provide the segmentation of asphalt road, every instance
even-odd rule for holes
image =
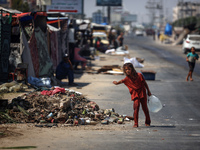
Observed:
[[[200,149],[200,111],[199,94],[200,88],[199,69],[199,60],[195,68],[194,81],[192,82],[187,82],[185,81],[188,70],[187,62],[185,60],[185,56],[179,47],[167,46],[156,43],[149,37],[129,37],[131,36],[125,38],[125,44],[129,45],[130,56],[144,58],[144,68],[136,68],[137,71],[144,70],[152,70],[157,72],[155,81],[146,81],[149,85],[151,92],[157,96],[161,101],[164,107],[159,113],[150,113],[152,122],[151,127],[147,128],[144,124],[144,115],[141,109],[140,111],[139,122],[139,128],[136,129],[132,128],[132,124],[125,125],[123,130],[96,131],[94,132],[87,131],[87,138],[81,140],[85,145],[87,147],[82,149],[92,148],[100,150],[101,149],[126,149],[155,150],[159,149],[174,150],[194,150]],[[93,100],[99,104],[101,108],[115,108],[116,112],[123,114],[132,115],[133,112],[132,107],[132,103],[130,100],[130,95],[127,88],[123,85],[114,86],[111,82],[114,80],[120,80],[125,76],[120,76],[104,75],[103,78],[100,74],[91,85],[93,87],[101,82],[104,86],[96,87],[99,90],[95,90],[97,97],[93,97],[89,94],[92,90],[88,94],[89,98],[91,96]],[[116,58],[123,60],[123,58],[118,56],[112,56]],[[111,61],[117,64],[118,61]],[[122,65],[120,61],[119,65]]]
[[[149,37],[132,37],[130,36],[125,38],[124,42],[128,45],[131,57],[135,57],[144,58],[144,68],[136,68],[137,71],[146,70],[151,70],[156,71],[156,80],[154,81],[148,80],[147,82],[152,93],[160,99],[164,107],[159,113],[150,113],[152,122],[151,127],[146,127],[144,123],[145,118],[141,108],[139,118],[139,128],[133,128],[133,122],[127,123],[123,125],[109,125],[105,128],[98,127],[94,130],[89,127],[85,130],[79,130],[70,132],[69,134],[58,140],[54,141],[59,149],[78,149],[85,150],[89,149],[102,150],[119,150],[123,149],[128,150],[176,150],[200,150],[200,105],[199,100],[200,82],[198,70],[199,66],[199,61],[197,64],[195,70],[196,72],[193,77],[195,81],[191,82],[185,82],[188,71],[188,67],[185,60],[185,56],[178,47],[156,43]],[[132,115],[133,113],[133,104],[130,100],[130,95],[125,85],[113,85],[112,80],[120,80],[124,78],[124,75],[119,75],[115,76],[111,75],[89,75],[87,74],[74,81],[81,85],[88,85],[81,88],[83,89],[76,89],[86,95],[90,99],[98,104],[102,109],[110,108],[114,108],[117,113],[121,114]],[[106,59],[106,61],[94,61],[95,66],[112,65],[123,65],[123,56],[107,56],[103,55]],[[50,149],[55,149],[51,145]]]

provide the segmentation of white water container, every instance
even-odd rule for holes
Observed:
[[[152,112],[156,113],[162,109],[162,106],[163,108],[161,101],[154,95],[152,95],[148,97],[148,103],[147,103],[149,111]]]

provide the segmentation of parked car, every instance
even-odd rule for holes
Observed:
[[[135,32],[135,35],[138,36],[144,36],[144,31],[142,30],[137,29]]]
[[[186,38],[186,39],[183,40],[182,49],[184,54],[187,54],[185,53],[190,52],[192,46],[193,48],[194,46],[197,51],[200,51],[200,35],[196,35],[188,34]]]
[[[152,29],[146,29],[146,33],[147,37],[149,35],[154,35],[155,33],[156,32]]]

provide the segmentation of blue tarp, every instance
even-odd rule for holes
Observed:
[[[101,25],[107,25],[107,23],[101,23]]]
[[[168,22],[165,27],[165,33],[163,34],[170,36],[172,35],[172,27]]]

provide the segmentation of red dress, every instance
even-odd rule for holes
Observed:
[[[151,121],[147,105],[147,97],[145,85],[145,80],[142,74],[140,73],[136,73],[138,74],[138,78],[134,80],[133,80],[128,77],[124,78],[122,81],[128,88],[131,95],[131,100],[134,101],[133,107],[134,109],[134,118],[135,126],[138,126],[138,120],[140,104],[141,102],[142,108],[146,117],[145,124],[150,125]]]
[[[138,78],[135,80],[134,81],[130,78],[128,76],[122,80],[122,84],[123,82],[128,88],[131,95],[131,99],[132,101],[138,98],[140,99],[144,98],[145,99],[147,98],[146,89],[144,85],[144,82],[145,80],[142,74],[140,73],[136,73],[138,74]]]

